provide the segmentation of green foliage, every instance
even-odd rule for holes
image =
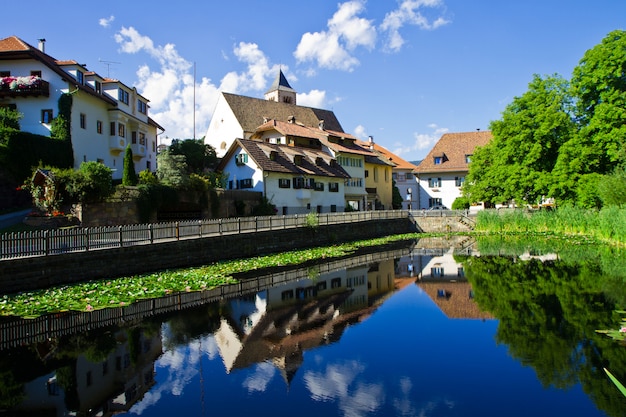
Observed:
[[[535,75],[527,92],[507,106],[500,120],[492,122],[493,141],[481,149],[475,150],[463,191],[470,201],[496,203],[512,200],[534,204],[543,196],[556,198],[558,206],[600,207],[605,199],[592,188],[600,185],[597,175],[610,175],[617,167],[626,168],[626,85],[623,78],[626,65],[626,31],[618,30],[608,34],[601,43],[587,51],[574,71],[569,83],[558,75],[542,78]]]
[[[467,210],[469,209],[471,204],[470,203],[469,198],[468,198],[464,196],[460,196],[455,199],[452,204],[451,209],[454,210]]]
[[[174,139],[168,151],[175,155],[183,155],[187,164],[187,173],[190,174],[194,173],[200,175],[216,167],[218,161],[215,150],[212,146],[205,144],[203,139],[185,139],[187,140]]]
[[[246,206],[244,201],[239,200],[235,200],[234,203],[236,215],[239,217],[245,216],[245,210]]]
[[[60,140],[69,142],[71,145],[71,110],[73,102],[73,98],[71,94],[67,93],[60,96],[58,102],[58,114],[51,123],[51,137]]]
[[[40,166],[51,166],[61,168],[71,168],[73,165],[73,155],[71,147],[71,143],[31,133],[12,130],[0,131],[2,138],[0,141],[0,163],[4,171],[14,179],[19,182],[25,181],[32,173],[34,169]]]
[[[276,206],[269,200],[264,196],[262,196],[259,204],[253,207],[251,215],[256,216],[264,216],[275,215],[277,212]]]
[[[622,394],[622,395],[626,397],[626,387],[609,371],[605,368],[603,368],[605,372],[609,378],[619,390]]]
[[[113,194],[114,190],[112,179],[112,170],[103,164],[95,161],[82,162],[78,171],[77,171],[74,179],[69,188],[70,195],[76,200],[83,203],[91,203],[104,201],[108,197]]]
[[[189,180],[189,176],[187,172],[187,168],[186,157],[183,155],[177,155],[166,149],[157,156],[158,161],[157,166],[157,177],[160,183],[175,188],[184,188]]]
[[[133,153],[129,144],[125,150],[123,164],[122,185],[127,186],[134,186],[138,184],[138,179],[136,174],[135,167],[133,159]]]
[[[395,180],[392,179],[392,206],[393,210],[402,209],[403,198],[396,184]]]
[[[491,123],[493,140],[482,148],[475,151],[464,188],[464,195],[473,202],[486,201],[495,203],[513,200],[520,202],[534,203],[549,191],[550,183],[550,174],[555,164],[560,146],[571,136],[574,126],[571,114],[571,98],[568,93],[569,83],[557,75],[542,78],[535,74],[527,92],[507,106],[500,120]]]
[[[626,207],[626,168],[618,168],[613,174],[602,177],[598,185],[598,194],[604,206],[613,206]]]
[[[12,109],[8,107],[0,107],[0,130],[9,129],[16,130],[20,130],[20,125],[19,121],[23,118],[23,114],[22,114],[16,110]]]
[[[142,184],[151,185],[155,185],[159,183],[159,181],[154,173],[149,170],[149,168],[139,172],[139,183]]]
[[[151,215],[157,211],[167,203],[175,205],[178,200],[178,193],[175,188],[161,184],[140,184],[138,187],[139,195],[136,201],[140,222],[147,223],[151,220]]]
[[[311,212],[306,215],[306,226],[313,229],[317,228],[319,225],[319,219],[316,213],[315,212]]]

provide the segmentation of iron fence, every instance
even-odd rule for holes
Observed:
[[[377,211],[311,214],[197,220],[104,227],[53,229],[0,234],[0,261],[15,258],[45,256],[71,252],[83,252],[102,249],[115,248],[185,239],[194,239],[222,235],[307,227],[368,221],[408,218],[409,212],[401,210]]]

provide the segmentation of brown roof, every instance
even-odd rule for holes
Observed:
[[[298,123],[309,127],[318,128],[319,122],[323,121],[326,128],[333,131],[343,132],[341,125],[332,111],[267,100],[238,95],[229,93],[222,93],[228,104],[245,133],[250,134],[254,132],[263,123],[265,119],[274,119],[287,122],[292,115]]]
[[[437,305],[448,318],[479,319],[492,319],[495,317],[488,312],[481,311],[479,307],[471,296],[472,287],[469,282],[418,282],[417,284]]]
[[[95,92],[93,89],[86,85],[76,84],[75,79],[61,68],[60,65],[66,65],[72,63],[76,64],[76,61],[58,61],[50,56],[20,39],[14,36],[0,40],[0,60],[34,59],[41,62],[48,67],[63,79],[78,89],[103,100],[112,105],[117,107],[117,101],[107,96]]]
[[[292,147],[284,145],[271,144],[254,140],[240,139],[236,139],[218,167],[218,171],[223,169],[227,161],[232,157],[237,145],[244,149],[263,171],[294,174],[295,175],[309,175],[342,178],[350,178],[349,174],[338,164],[332,162],[332,158],[325,152],[318,150],[300,147]],[[294,163],[295,155],[301,155],[301,163],[297,165]],[[274,153],[273,159],[269,156]]]
[[[466,160],[466,156],[474,154],[474,149],[478,146],[484,146],[491,140],[492,136],[491,131],[478,131],[474,132],[454,133],[444,134],[418,166],[415,171],[419,173],[454,172],[468,172],[469,166]],[[434,164],[435,157],[442,157],[442,164]]]
[[[394,169],[400,169],[414,171],[417,167],[417,166],[409,162],[394,154],[385,148],[381,146],[374,142],[373,147],[373,151],[378,154],[380,158],[386,161],[393,166]],[[356,143],[365,148],[370,149],[370,142],[360,141],[360,140]]]

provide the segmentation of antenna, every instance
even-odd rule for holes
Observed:
[[[121,62],[111,61],[110,61],[99,59],[99,62],[102,63],[107,66],[107,78],[111,77],[110,76],[110,68],[112,64],[121,64]]]

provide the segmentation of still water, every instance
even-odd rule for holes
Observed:
[[[623,277],[611,275],[622,263],[619,253],[582,256],[534,250],[503,251],[497,256],[481,253],[478,243],[468,248],[466,242],[416,242],[410,246],[279,273],[281,283],[242,292],[239,297],[207,302],[165,313],[145,312],[131,319],[113,318],[80,333],[58,327],[59,317],[49,317],[47,337],[0,350],[0,415],[77,416],[214,416],[219,415],[292,416],[626,416],[626,401],[604,375],[602,367],[610,368],[622,381],[626,379],[626,348],[595,330],[615,327],[619,320],[614,310],[622,300]],[[25,330],[26,337],[38,338]]]

